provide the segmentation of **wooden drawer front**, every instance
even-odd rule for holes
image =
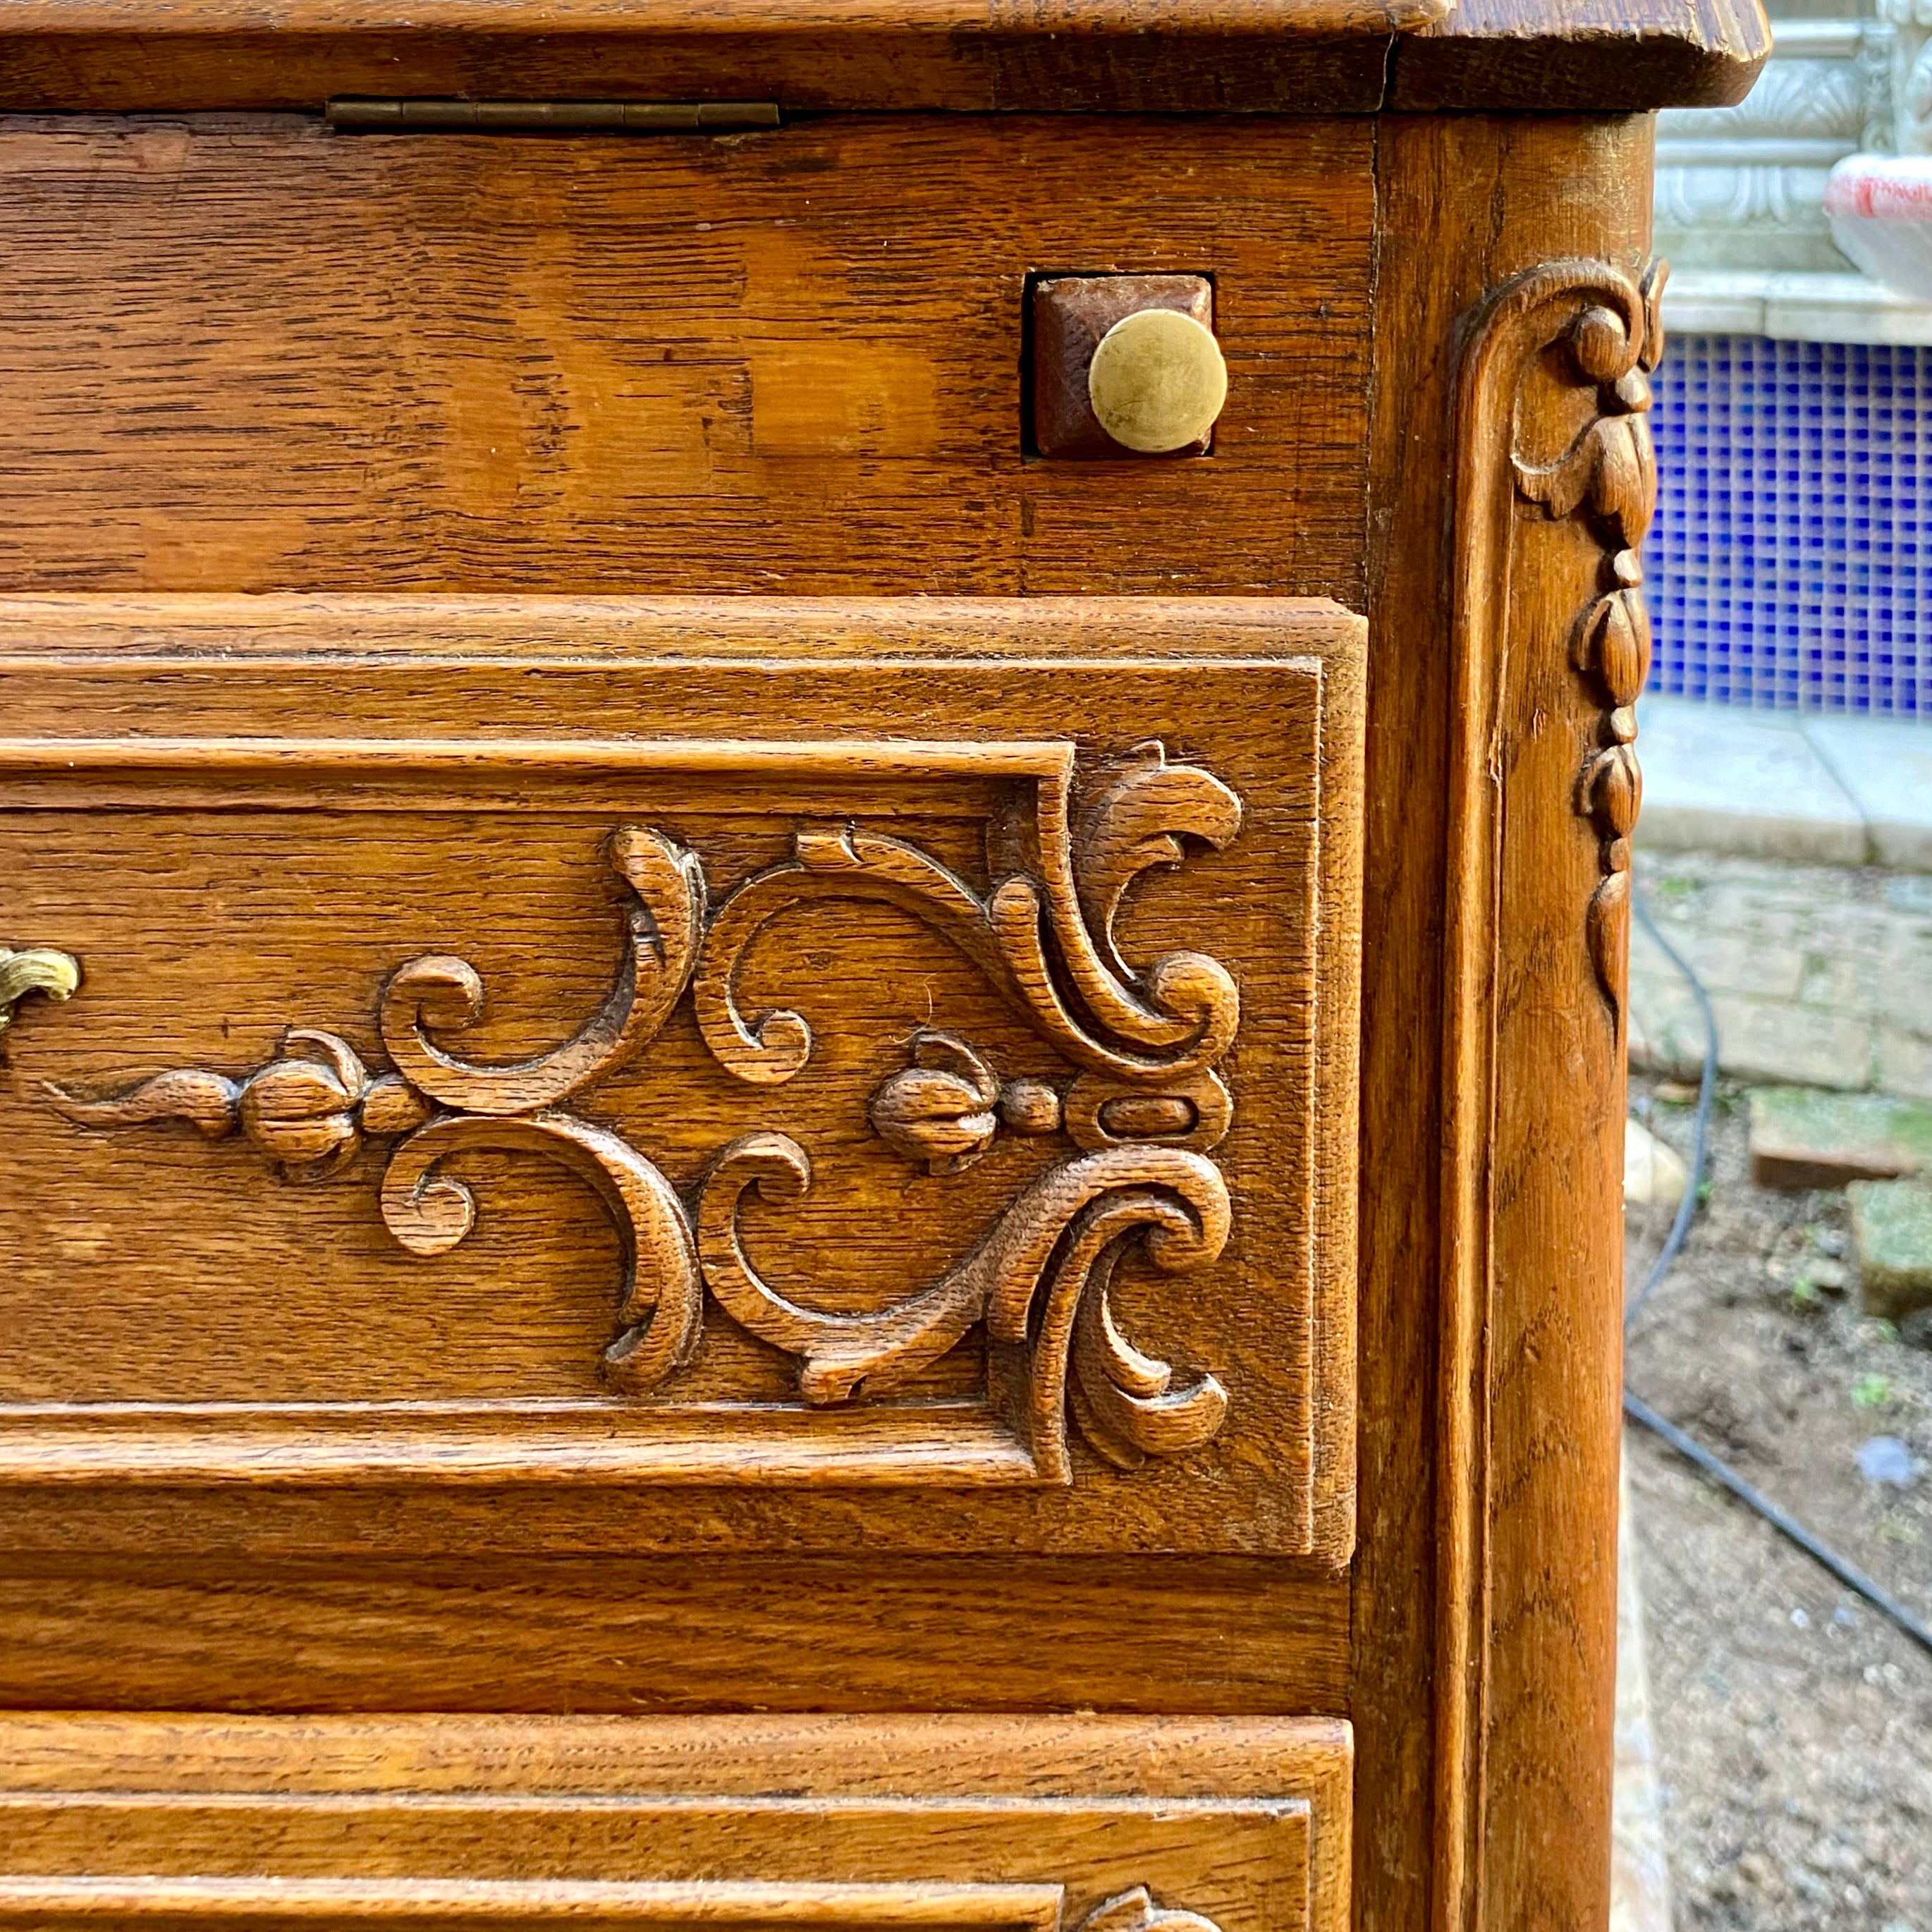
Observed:
[[[1230,1549],[1345,1554],[1352,1530],[1352,1231],[1360,624],[1333,607],[1289,603],[690,605],[21,601],[0,609],[8,736],[0,742],[0,936],[78,962],[71,1002],[21,1001],[0,1117],[0,1480],[112,1492],[134,1484],[382,1486],[426,1502],[509,1483],[626,1548],[868,1543],[903,1548]]]
[[[6,1774],[0,1790],[0,1924],[96,1926],[443,1926],[810,1928],[824,1932],[1322,1932],[1346,1924],[1349,1738],[1340,1723],[921,1719],[791,1720],[133,1720],[26,1717],[0,1720]]]
[[[1366,120],[872,114],[729,137],[340,136],[296,116],[234,122],[14,121],[0,140],[0,574],[12,589],[982,593],[1286,592],[1363,600],[1375,123]],[[1075,464],[1027,460],[1022,350],[1030,274],[1103,269],[1211,276],[1230,388],[1210,460]]]

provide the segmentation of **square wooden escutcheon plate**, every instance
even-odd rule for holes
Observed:
[[[0,1130],[0,1481],[40,1486],[407,1492],[418,1512],[465,1492],[518,1491],[520,1509],[578,1514],[628,1546],[1244,1550],[1345,1556],[1352,1532],[1352,1324],[1362,625],[1333,605],[1271,600],[938,602],[35,598],[0,603],[0,940],[16,956]]]

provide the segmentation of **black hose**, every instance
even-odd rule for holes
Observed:
[[[1719,1036],[1714,1013],[1707,992],[1694,970],[1655,925],[1645,897],[1636,896],[1634,904],[1639,922],[1690,985],[1703,1023],[1705,1041],[1688,1174],[1684,1192],[1664,1242],[1624,1312],[1624,1327],[1627,1333],[1659,1282],[1664,1279],[1683,1247],[1699,1203],[1707,1153],[1708,1127],[1713,1105],[1719,1060]]]
[[[1838,1580],[1892,1620],[1910,1636],[1932,1653],[1932,1629],[1872,1579],[1819,1539],[1719,1458],[1678,1426],[1658,1414],[1627,1389],[1622,1399],[1624,1412],[1751,1508]]]
[[[1657,1414],[1626,1388],[1623,1397],[1623,1413],[1663,1441],[1745,1504],[1846,1586],[1895,1623],[1904,1633],[1932,1654],[1932,1630],[1903,1604],[1759,1491],[1728,1464],[1681,1428]],[[1708,1132],[1719,1058],[1718,1031],[1708,995],[1693,968],[1659,932],[1642,896],[1634,900],[1638,920],[1690,985],[1705,1025],[1705,1048],[1685,1192],[1666,1240],[1625,1312],[1625,1332],[1677,1258],[1684,1246],[1699,1202],[1708,1154]]]

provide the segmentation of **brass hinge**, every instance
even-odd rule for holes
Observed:
[[[325,114],[329,125],[346,131],[374,131],[716,133],[776,128],[782,123],[779,106],[774,102],[720,101],[677,103],[570,100],[467,100],[458,98],[340,97],[328,100]]]

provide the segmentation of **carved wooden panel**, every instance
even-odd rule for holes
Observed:
[[[33,1716],[0,1718],[0,1924],[175,1927],[233,1923],[272,1932],[302,1926],[506,1927],[810,1928],[816,1932],[1325,1932],[1346,1924],[1349,1732],[1337,1721],[890,1718],[878,1720],[149,1719]]]
[[[0,609],[8,736],[0,740],[0,939],[75,961],[79,986],[59,1011],[27,994],[10,1030],[0,1180],[0,1480],[83,1485],[536,1486],[540,1508],[600,1488],[638,1545],[880,1543],[1346,1552],[1352,1530],[1353,1174],[1360,626],[1331,606],[1280,602],[680,604],[20,598]]]

